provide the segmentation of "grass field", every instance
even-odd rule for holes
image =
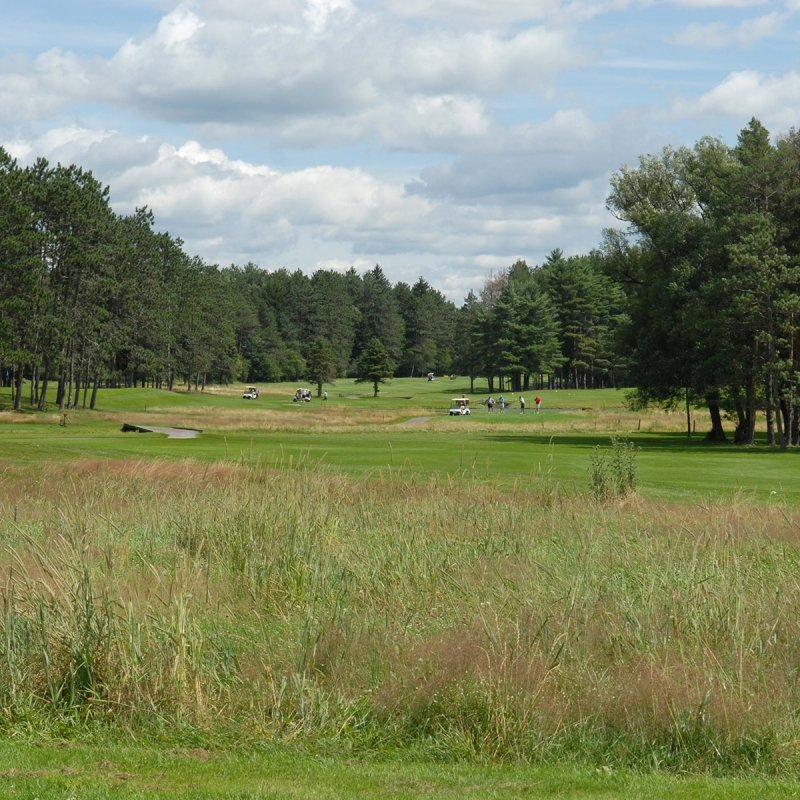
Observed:
[[[460,381],[397,380],[372,399],[364,386],[340,381],[326,403],[292,404],[293,386],[273,387],[251,402],[234,389],[195,394],[131,390],[102,391],[97,412],[75,410],[64,428],[57,413],[0,413],[0,533],[4,545],[0,649],[0,727],[5,735],[0,776],[16,797],[660,797],[800,797],[794,778],[800,762],[800,521],[797,452],[705,444],[703,412],[695,411],[697,435],[687,439],[682,413],[629,413],[621,391],[543,393],[543,413],[488,412],[478,404],[470,418],[446,416],[449,400],[469,388]],[[634,489],[599,497],[593,482],[599,452],[609,454],[603,470],[614,473],[612,436],[634,443]],[[203,429],[195,440],[121,431],[122,422]]]
[[[291,385],[272,387],[257,401],[242,401],[240,389],[199,393],[170,393],[151,390],[102,390],[97,412],[71,412],[69,426],[58,429],[59,414],[25,415],[6,423],[0,414],[0,462],[89,458],[123,459],[160,457],[308,469],[320,463],[351,475],[372,478],[384,476],[469,478],[506,488],[533,484],[544,479],[569,492],[585,490],[592,448],[608,447],[611,436],[626,436],[639,448],[637,482],[640,495],[649,499],[702,500],[744,494],[766,502],[797,505],[800,499],[800,458],[796,451],[709,445],[702,436],[708,424],[702,411],[692,414],[697,434],[687,438],[685,414],[654,412],[644,415],[625,411],[623,391],[581,391],[544,392],[543,413],[519,413],[518,407],[489,414],[479,402],[485,395],[474,395],[474,413],[469,417],[447,417],[451,396],[458,396],[470,388],[458,381],[404,380],[391,381],[376,400],[361,385],[341,381],[327,403],[294,404]],[[121,433],[121,422],[202,428],[203,435],[188,441]],[[0,393],[0,409],[10,402]]]

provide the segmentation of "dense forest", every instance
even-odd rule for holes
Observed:
[[[711,411],[713,438],[723,439],[722,414],[734,415],[737,442],[753,442],[756,412],[765,412],[770,443],[786,446],[800,442],[800,301],[800,133],[793,130],[772,143],[767,129],[753,119],[732,147],[709,137],[694,146],[642,157],[637,168],[624,168],[613,175],[607,206],[626,227],[608,230],[596,251],[568,258],[557,248],[538,266],[520,260],[488,278],[478,295],[471,292],[458,307],[424,279],[392,285],[379,265],[364,273],[265,269],[250,263],[219,268],[185,252],[181,239],[156,230],[154,214],[145,207],[128,216],[113,213],[107,188],[79,166],[53,166],[43,159],[23,168],[0,147],[0,378],[12,391],[15,409],[27,404],[44,410],[46,396],[62,407],[94,407],[100,387],[147,385],[200,391],[209,383],[309,380],[318,386],[343,376],[372,380],[377,348],[382,369],[398,376],[459,373],[501,392],[543,387],[634,386],[636,403],[706,403]]]

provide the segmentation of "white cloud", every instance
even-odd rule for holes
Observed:
[[[19,56],[0,60],[0,123],[9,124],[40,119],[59,113],[63,108],[71,103],[83,101],[92,94],[92,72],[95,66],[92,62],[83,60],[73,54],[57,50],[48,50],[33,60]]]
[[[206,7],[182,5],[163,18],[151,36],[126,41],[109,62],[92,70],[93,95],[169,123],[213,126],[219,132],[237,125],[267,125],[266,134],[276,142],[296,136],[308,147],[334,136],[341,141],[356,141],[373,136],[400,147],[412,140],[438,142],[453,135],[469,137],[488,130],[480,95],[502,95],[516,91],[548,92],[560,73],[586,62],[587,49],[577,47],[570,33],[560,28],[527,27],[515,33],[427,31],[358,11],[350,0],[311,0],[295,14],[281,4],[280,24],[255,25],[244,9],[230,16],[210,16]],[[60,71],[68,78],[87,70],[79,63]]]
[[[753,70],[731,73],[723,82],[694,100],[683,100],[676,103],[673,110],[676,115],[721,116],[737,118],[756,116],[769,127],[784,130],[796,125],[800,115],[800,72],[793,71],[780,75],[765,75]]]
[[[350,0],[307,0],[306,7],[303,13],[305,19],[310,23],[313,34],[318,35],[324,31],[334,15],[340,15],[345,20],[350,19],[356,11],[355,7]]]
[[[167,49],[177,49],[194,38],[205,25],[200,18],[187,8],[180,5],[176,10],[163,18],[158,26],[154,39]]]
[[[329,259],[321,259],[314,264],[313,271],[323,270],[340,272],[345,273],[351,268],[355,269],[358,273],[363,273],[371,269],[375,266],[375,262],[367,259],[350,259],[333,258]]]
[[[704,48],[721,48],[733,46],[750,47],[764,39],[772,37],[781,32],[789,18],[789,14],[775,12],[756,18],[743,21],[734,27],[722,22],[716,22],[708,24],[693,24],[686,27],[675,36],[675,42],[680,45]]]
[[[215,242],[216,251],[239,254],[243,247],[232,242],[239,236],[243,241],[254,240],[246,259],[270,264],[272,253],[263,248],[283,247],[311,231],[322,240],[353,239],[376,239],[393,236],[394,229],[407,232],[424,226],[431,207],[425,198],[406,196],[402,186],[388,183],[360,169],[346,169],[323,165],[288,172],[227,157],[221,149],[207,149],[192,140],[179,147],[147,140],[134,141],[113,132],[56,131],[31,144],[16,143],[16,151],[53,157],[64,152],[65,142],[73,146],[70,156],[92,169],[93,147],[98,141],[129,154],[129,164],[118,163],[115,174],[98,174],[98,178],[112,186],[112,197],[119,210],[126,212],[144,204],[153,209],[159,223],[171,230],[178,230],[190,248],[196,241]]]
[[[86,153],[96,145],[102,144],[115,134],[111,131],[102,131],[73,127],[51,129],[38,139],[37,146],[42,152],[48,153],[51,160],[63,163],[75,163],[84,158]]]
[[[476,27],[479,31],[488,28],[503,28],[522,23],[553,21],[560,26],[577,23],[614,10],[619,11],[636,4],[634,0],[513,0],[436,0],[383,0],[378,4],[382,10],[398,17],[417,20],[422,19],[445,22],[449,28],[459,29]]]
[[[490,119],[482,102],[476,98],[443,95],[431,97],[422,95],[387,94],[357,113],[338,116],[311,115],[286,121],[279,137],[284,144],[299,144],[309,147],[319,143],[322,138],[329,144],[350,142],[376,136],[390,148],[422,151],[435,150],[444,145],[451,148],[459,142],[485,136],[491,127]]]
[[[440,17],[449,20],[467,15],[485,19],[489,17],[493,18],[518,20],[539,18],[560,8],[562,4],[559,0],[494,0],[490,3],[480,0],[426,0],[385,0],[380,5],[386,10],[390,10],[397,14],[416,18],[430,16]]]
[[[676,5],[690,8],[701,9],[742,9],[762,7],[770,4],[772,0],[670,0]]]
[[[586,114],[578,110],[564,110],[543,123],[522,125],[503,131],[498,131],[475,147],[465,150],[457,161],[424,169],[420,181],[412,183],[410,189],[428,196],[470,198],[505,196],[509,204],[522,197],[523,202],[533,197],[541,198],[553,192],[570,188],[589,178],[607,174],[617,163],[617,147],[631,138],[623,125],[600,126],[591,121]]]
[[[585,60],[568,33],[562,30],[537,27],[527,29],[511,37],[502,37],[490,32],[470,33],[458,36],[447,34],[424,36],[401,43],[396,54],[400,67],[391,71],[387,77],[405,80],[415,88],[442,91],[458,87],[465,91],[503,93],[524,89],[540,90],[564,69],[577,66]]]

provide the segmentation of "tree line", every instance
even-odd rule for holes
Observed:
[[[735,442],[753,443],[757,412],[765,412],[769,444],[800,444],[800,132],[793,129],[772,144],[768,130],[754,118],[740,133],[735,146],[729,147],[717,139],[703,138],[692,148],[665,148],[660,154],[641,157],[638,167],[620,169],[613,177],[607,206],[629,227],[604,235],[605,270],[626,293],[629,323],[621,329],[620,346],[630,357],[632,381],[641,402],[706,403],[711,413],[713,439],[724,440],[723,413],[731,414],[736,423]]]
[[[3,382],[13,386],[14,408],[29,404],[43,410],[48,396],[61,408],[94,407],[100,387],[145,386],[202,390],[207,383],[296,381],[310,380],[320,385],[342,375],[372,379],[378,363],[382,377],[458,373],[485,377],[491,386],[518,388],[545,381],[577,386],[609,385],[616,362],[612,335],[623,296],[600,271],[597,258],[565,258],[557,251],[537,270],[520,261],[489,279],[478,297],[471,293],[460,309],[421,277],[414,284],[390,283],[379,264],[367,272],[320,270],[309,276],[299,270],[264,270],[252,264],[219,268],[187,254],[180,239],[156,231],[153,213],[145,207],[125,216],[111,211],[108,188],[79,166],[50,165],[44,158],[25,168],[0,149],[0,366]]]
[[[769,442],[786,445],[800,442],[798,323],[800,272],[800,136],[794,129],[772,144],[767,129],[752,119],[733,147],[707,137],[691,148],[667,148],[613,174],[607,206],[627,227],[605,231],[602,243],[589,254],[567,257],[557,248],[538,266],[519,261],[491,276],[458,307],[421,277],[412,285],[390,282],[379,265],[366,272],[266,270],[252,264],[219,268],[185,252],[181,239],[156,231],[153,213],[145,208],[120,216],[110,210],[109,190],[79,166],[52,166],[43,158],[24,168],[0,148],[0,376],[13,390],[15,409],[25,402],[43,410],[50,384],[55,384],[55,402],[63,408],[94,405],[101,386],[150,386],[202,390],[207,383],[309,380],[318,386],[346,375],[377,384],[386,377],[457,373],[487,382],[489,391],[520,391],[532,388],[634,386],[637,403],[708,404],[714,438],[723,439],[722,416],[730,413],[736,421],[736,442],[753,442],[756,412],[766,412]]]

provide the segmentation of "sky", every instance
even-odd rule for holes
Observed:
[[[379,264],[391,282],[425,280],[457,304],[517,258],[537,266],[555,249],[581,255],[600,245],[604,229],[618,224],[605,208],[611,175],[641,156],[715,136],[730,144],[753,116],[777,136],[800,126],[800,0],[219,0],[29,0],[6,8],[0,30],[0,144],[24,166],[41,156],[52,163],[79,164],[110,189],[112,207],[122,215],[146,205],[155,214],[156,228],[183,240],[185,252],[221,267],[251,263],[263,268],[365,270]]]

